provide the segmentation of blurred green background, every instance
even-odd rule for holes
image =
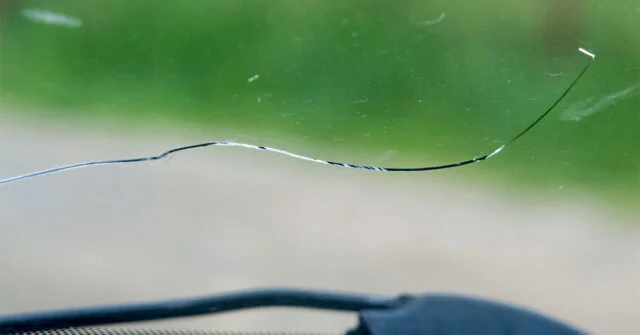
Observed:
[[[0,0],[1,25],[0,64],[1,106],[4,113],[32,113],[48,117],[68,116],[120,122],[130,128],[149,122],[210,129],[210,140],[235,139],[333,160],[390,167],[435,165],[469,158],[491,151],[520,131],[548,107],[575,77],[589,58],[577,52],[579,45],[597,54],[596,62],[561,106],[530,133],[482,169],[464,168],[470,176],[531,189],[563,188],[592,193],[606,201],[631,207],[640,201],[640,117],[638,113],[640,84],[640,6],[636,0],[620,0],[613,3],[579,0],[514,1],[500,0],[478,2],[363,0],[340,1],[248,0],[28,1]]]

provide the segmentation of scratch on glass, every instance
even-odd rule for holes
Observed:
[[[595,102],[593,97],[587,98],[572,104],[560,115],[560,119],[566,121],[579,121],[585,117],[589,116],[613,106],[615,106],[618,101],[635,96],[639,92],[640,83],[638,83],[620,91],[611,93],[606,95],[599,100]]]
[[[70,28],[77,28],[82,26],[83,22],[78,18],[50,11],[38,9],[33,9],[31,8],[22,10],[21,13],[24,17],[34,22],[55,25],[62,26]]]

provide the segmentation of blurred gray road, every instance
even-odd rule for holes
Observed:
[[[282,158],[268,153],[216,147],[182,154],[167,161],[135,165],[88,168],[0,186],[0,313],[176,297],[258,286],[295,286],[396,294],[404,292],[457,292],[489,297],[528,306],[599,334],[640,334],[640,234],[631,227],[634,216],[617,214],[584,199],[528,197],[496,189],[445,182],[444,174],[388,175],[338,169]],[[153,127],[137,131],[100,128],[67,121],[39,121],[2,114],[0,118],[0,178],[70,162],[160,153],[166,148],[215,138],[201,134],[180,134]],[[263,329],[270,330],[340,331],[355,322],[354,317],[304,311],[270,310],[160,323],[156,327]]]

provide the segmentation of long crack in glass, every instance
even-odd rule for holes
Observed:
[[[103,165],[124,164],[160,160],[178,152],[199,148],[213,146],[235,147],[266,151],[276,153],[294,158],[321,164],[336,166],[346,168],[371,171],[390,172],[411,172],[440,170],[463,166],[480,162],[485,160],[494,156],[526,134],[548,115],[569,93],[589,68],[595,59],[595,55],[587,50],[579,47],[578,51],[589,57],[589,60],[573,81],[553,103],[529,125],[508,141],[489,153],[472,158],[456,162],[439,165],[416,167],[403,167],[395,168],[353,164],[320,159],[302,155],[276,148],[251,144],[229,141],[212,141],[196,144],[174,148],[166,151],[158,155],[132,158],[95,161],[72,164],[57,167],[12,177],[0,180],[0,184],[4,184],[64,171],[93,166]]]

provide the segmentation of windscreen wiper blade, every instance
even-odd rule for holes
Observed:
[[[586,333],[563,323],[526,309],[488,300],[463,296],[438,294],[404,295],[389,297],[366,294],[282,288],[278,289],[255,289],[197,297],[142,303],[92,307],[17,314],[0,316],[0,334],[25,335],[45,332],[50,335],[64,335],[66,329],[74,329],[74,334],[87,335],[92,334],[81,330],[89,327],[214,314],[255,308],[274,307],[286,307],[316,309],[358,313],[359,324],[356,328],[346,331],[346,335],[436,334],[471,335],[577,335]],[[99,332],[103,335],[116,334],[117,331],[104,328]]]

